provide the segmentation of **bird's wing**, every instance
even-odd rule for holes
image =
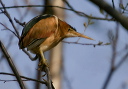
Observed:
[[[22,32],[21,37],[27,36],[26,35],[33,26],[38,22],[43,19],[45,19],[54,15],[47,14],[45,15],[39,15],[30,20],[25,26]]]
[[[25,48],[23,47],[31,46],[32,48],[39,45],[52,34],[56,31],[57,27],[57,24],[54,16],[48,16],[44,18],[37,21],[37,23],[35,23],[32,21],[30,21],[29,23],[30,25],[30,22],[32,22],[33,26],[27,25],[30,27],[25,26],[25,27],[22,33],[21,39],[19,43],[20,48]]]

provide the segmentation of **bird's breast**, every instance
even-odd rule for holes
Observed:
[[[48,37],[40,46],[40,50],[42,50],[44,52],[49,50],[56,46],[61,40],[61,38],[59,36],[58,38],[53,35],[53,36]]]

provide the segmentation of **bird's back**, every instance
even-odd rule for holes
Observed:
[[[25,48],[23,41],[24,38],[35,24],[39,22],[40,20],[45,19],[54,15],[45,14],[47,15],[40,15],[35,17],[27,23],[24,27],[19,41],[19,45],[20,49]]]

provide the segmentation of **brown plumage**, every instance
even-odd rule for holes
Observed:
[[[42,15],[38,16],[34,18],[26,24],[26,25],[23,30],[20,41],[19,40],[19,45],[21,49],[26,48],[33,53],[38,55],[39,56],[41,60],[40,65],[47,66],[47,63],[45,58],[44,57],[43,53],[48,50],[49,50],[54,47],[62,40],[65,38],[72,37],[82,37],[88,39],[93,40],[93,39],[87,36],[81,34],[77,32],[76,31],[75,29],[65,22],[61,20],[57,17],[54,15]]]

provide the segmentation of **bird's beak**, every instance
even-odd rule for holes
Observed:
[[[68,33],[68,36],[71,37],[80,37],[92,40],[95,40],[87,36],[82,34],[75,31],[70,32],[72,33]]]

